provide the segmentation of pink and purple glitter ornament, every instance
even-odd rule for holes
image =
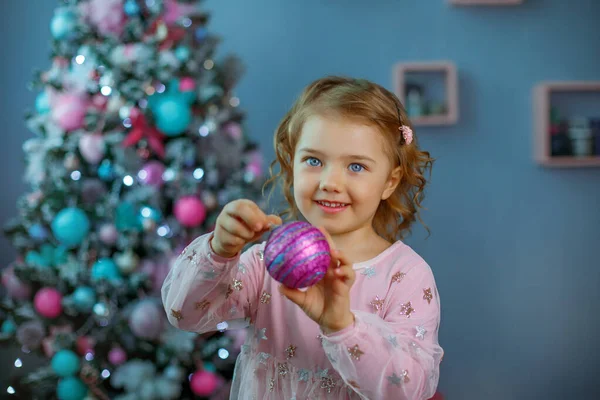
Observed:
[[[302,288],[314,285],[324,277],[331,261],[330,247],[324,234],[317,228],[305,222],[297,221],[298,222],[287,223],[273,230],[267,241],[264,253],[264,260],[267,271],[274,279],[291,288]]]

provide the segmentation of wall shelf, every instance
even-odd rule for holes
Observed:
[[[596,153],[600,145],[592,143],[593,148],[592,151],[596,150],[595,154],[582,156],[568,155],[552,155],[551,121],[552,95],[587,94],[598,93],[598,99],[600,99],[600,81],[557,81],[555,82],[543,82],[537,85],[533,91],[533,100],[534,122],[533,142],[534,158],[539,164],[548,167],[600,167],[600,154]],[[597,110],[597,115],[586,116],[600,120],[600,102],[590,108]],[[600,140],[600,134],[592,131],[592,141],[596,141]]]
[[[395,65],[393,75],[394,87],[394,91],[409,113],[410,120],[414,126],[442,126],[455,124],[458,120],[459,111],[458,100],[458,85],[457,70],[455,65],[448,61],[440,61],[438,62],[419,62],[399,63]],[[424,113],[423,115],[411,114],[410,104],[407,104],[407,85],[412,85],[411,74],[416,76],[441,75],[443,82],[443,109],[441,113]],[[427,82],[423,85],[427,86]]]
[[[457,6],[507,6],[518,5],[522,4],[524,0],[448,0],[449,4]]]

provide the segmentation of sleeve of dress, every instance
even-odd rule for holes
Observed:
[[[373,293],[373,297],[386,295],[382,305],[373,308],[378,310],[378,314],[362,311],[352,311],[355,315],[355,323],[349,327],[330,335],[323,335],[323,347],[330,361],[345,382],[363,399],[425,400],[431,398],[435,393],[439,378],[439,365],[444,353],[438,342],[438,331],[440,319],[440,303],[433,275],[428,265],[422,264],[405,272],[392,271],[389,288],[382,288],[380,293]]]
[[[165,279],[161,289],[162,301],[170,323],[180,329],[199,333],[247,326],[254,319],[263,284],[264,272],[261,261],[263,245],[254,245],[239,256],[229,259],[221,257],[212,251],[210,244],[212,232],[194,240],[179,256]]]

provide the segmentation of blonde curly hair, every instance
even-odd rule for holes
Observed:
[[[271,186],[270,197],[279,183],[288,206],[280,215],[287,219],[297,219],[299,213],[293,197],[293,158],[303,124],[312,115],[332,115],[345,117],[377,127],[384,137],[388,145],[385,150],[392,163],[393,168],[400,167],[400,182],[392,195],[387,199],[381,201],[373,220],[373,226],[377,234],[390,241],[404,238],[411,230],[411,226],[416,219],[422,222],[419,215],[427,182],[425,175],[426,169],[430,171],[434,160],[428,152],[419,149],[416,138],[412,141],[404,139],[400,127],[405,126],[412,128],[403,106],[396,96],[381,86],[367,80],[333,76],[329,76],[315,81],[307,86],[277,127],[274,137],[274,144],[276,159],[270,164],[270,176],[263,189]],[[275,173],[275,166],[279,166],[279,170]]]

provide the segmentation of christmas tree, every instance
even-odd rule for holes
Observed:
[[[263,181],[261,156],[256,146],[247,139],[243,127],[244,116],[233,91],[243,69],[237,57],[214,58],[219,39],[206,30],[209,18],[197,1],[169,0],[61,0],[49,25],[52,38],[51,67],[36,75],[31,88],[39,93],[25,123],[37,135],[24,143],[28,191],[18,202],[18,217],[4,229],[20,256],[1,274],[5,295],[0,307],[1,342],[44,355],[47,365],[26,375],[11,370],[9,392],[18,398],[103,399],[143,399],[228,398],[228,385],[244,330],[204,335],[180,331],[169,325],[160,301],[160,287],[175,257],[196,237],[211,230],[221,207],[231,200],[244,197],[259,201]]]

